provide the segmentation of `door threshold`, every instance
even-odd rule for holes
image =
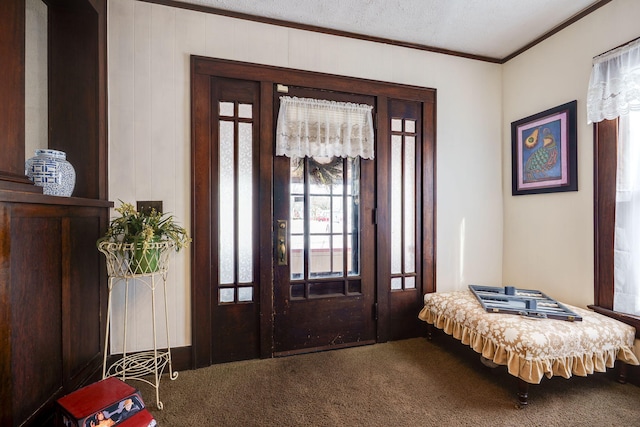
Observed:
[[[292,350],[276,352],[273,353],[272,357],[283,357],[302,354],[312,353],[324,351],[336,350],[341,349],[361,346],[374,344],[377,342],[374,340],[365,340],[367,341],[362,341],[332,345],[315,347]]]

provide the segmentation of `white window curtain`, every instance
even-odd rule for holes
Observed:
[[[640,38],[626,45],[601,55],[594,58],[587,98],[588,123],[595,123],[605,119],[612,120],[633,110],[640,111]]]
[[[592,72],[588,92],[587,110],[589,123],[619,118],[617,157],[616,206],[614,249],[614,310],[619,312],[640,315],[640,39],[594,58]]]
[[[308,157],[319,158],[344,157],[355,157],[359,156],[364,159],[374,159],[374,136],[372,110],[370,105],[283,96],[280,100],[280,108],[277,121],[276,140],[276,155],[281,155],[298,158]]]

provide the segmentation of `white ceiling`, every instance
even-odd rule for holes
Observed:
[[[495,59],[502,59],[516,52],[594,4],[607,2],[592,0],[179,0],[181,2],[278,20],[369,36]]]

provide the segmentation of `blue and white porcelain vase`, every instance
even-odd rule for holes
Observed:
[[[62,151],[49,149],[39,149],[35,151],[35,156],[29,159],[25,163],[25,175],[37,185],[43,187],[43,193],[49,195],[70,197],[75,187],[76,177],[75,169],[66,159],[66,153]]]

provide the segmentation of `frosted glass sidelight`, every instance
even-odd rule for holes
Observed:
[[[238,290],[238,302],[249,302],[253,301],[253,287],[239,287]]]
[[[416,289],[417,283],[415,275],[419,261],[416,256],[416,243],[418,239],[417,224],[418,219],[417,214],[419,195],[418,185],[419,171],[416,130],[419,122],[414,119],[391,119],[392,132],[391,139],[390,179],[390,240],[391,274],[398,277],[392,277],[390,285],[392,290]]]
[[[402,273],[402,267],[401,263],[402,253],[402,163],[402,137],[399,135],[392,135],[391,142],[391,274],[397,274]]]
[[[416,217],[415,219],[416,204],[415,189],[416,167],[416,145],[414,136],[405,136],[404,159],[404,269],[403,273],[411,273],[415,272],[415,244],[416,238],[415,233]]]
[[[406,120],[404,121],[405,125],[405,129],[404,129],[406,133],[415,133],[416,128],[416,124],[414,120]]]
[[[415,277],[413,276],[407,276],[409,277],[405,277],[404,288],[405,289],[414,289],[416,288],[416,284]]]
[[[222,117],[233,117],[234,115],[234,103],[232,102],[220,102],[219,105],[219,115]]]
[[[238,207],[237,211],[238,231],[238,281],[246,283],[253,282],[253,203],[253,152],[252,148],[253,144],[253,127],[252,123],[244,123],[240,122],[238,125]]]
[[[234,203],[235,197],[234,174],[234,148],[235,144],[234,137],[234,123],[229,121],[220,121],[219,126],[219,233],[219,284],[233,284],[235,281],[234,269],[235,265],[235,247],[234,243],[235,215],[235,208]]]
[[[239,118],[250,119],[252,118],[252,104],[239,104],[238,109],[238,116]]]
[[[219,291],[219,302],[222,303],[233,303],[234,301],[234,288],[220,288]]]

